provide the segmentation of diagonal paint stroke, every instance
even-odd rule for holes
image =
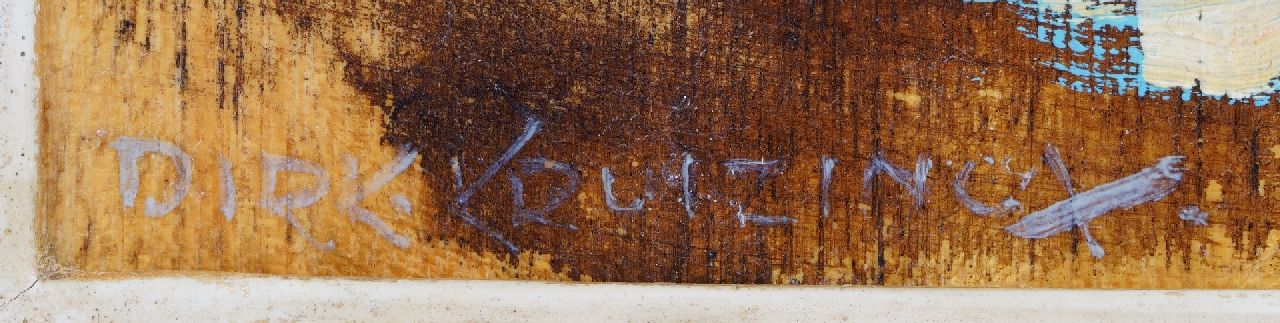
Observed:
[[[1045,238],[1071,229],[1078,226],[1084,230],[1084,234],[1093,242],[1088,232],[1088,222],[1111,211],[1119,209],[1128,209],[1138,205],[1162,199],[1175,190],[1182,180],[1185,169],[1177,167],[1186,158],[1182,156],[1169,156],[1160,159],[1154,166],[1146,168],[1130,176],[1099,186],[1056,203],[1044,209],[1031,213],[1018,222],[1004,229],[1015,236],[1033,239]],[[1103,253],[1100,246],[1090,242],[1091,251],[1097,259],[1102,257]]]

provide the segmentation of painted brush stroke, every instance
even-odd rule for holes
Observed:
[[[985,216],[997,216],[1016,212],[1022,209],[1022,203],[1011,196],[1007,197],[1001,204],[990,205],[974,199],[968,192],[966,188],[971,174],[976,167],[976,163],[968,160],[957,174],[953,186],[957,199],[968,209],[976,215]],[[1025,188],[1025,184],[1021,184],[1021,187]],[[1029,180],[1024,180],[1023,183],[1029,182]]]
[[[1018,28],[1017,32],[1030,39],[1050,45],[1069,54],[1041,64],[1063,72],[1056,82],[1072,90],[1087,93],[1133,94],[1171,100],[1175,88],[1182,88],[1180,99],[1189,101],[1194,93],[1227,97],[1230,102],[1245,102],[1264,107],[1280,89],[1280,45],[1280,7],[1272,1],[1239,1],[1224,3],[1220,1],[1150,0],[1121,1],[1053,0],[1031,1],[1005,0],[965,0],[969,3],[1006,3],[1017,7],[1017,13],[1032,24]]]
[[[1160,159],[1154,166],[1147,168],[1127,177],[1099,186],[1056,203],[1042,210],[1031,213],[1018,222],[1005,228],[1009,233],[1020,237],[1034,239],[1045,238],[1069,230],[1074,227],[1079,227],[1094,257],[1101,258],[1106,254],[1090,233],[1088,227],[1090,221],[1111,211],[1121,209],[1128,209],[1138,205],[1162,199],[1174,191],[1182,180],[1184,169],[1178,167],[1186,157],[1180,156],[1169,156]]]
[[[1185,221],[1199,226],[1203,226],[1207,225],[1208,213],[1203,211],[1198,206],[1191,205],[1183,207],[1179,214],[1179,218]]]

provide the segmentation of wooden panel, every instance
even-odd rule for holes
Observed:
[[[131,276],[173,271],[332,276],[718,283],[851,284],[903,286],[1022,286],[1123,288],[1276,287],[1280,273],[1275,259],[1280,233],[1272,228],[1278,196],[1270,191],[1280,175],[1276,104],[1219,97],[1181,88],[1136,91],[1090,78],[1090,89],[1072,85],[1079,77],[1050,64],[1064,60],[1129,67],[1123,58],[1075,54],[1014,32],[1045,27],[1015,5],[948,1],[904,1],[715,3],[630,1],[611,3],[233,0],[47,1],[40,3],[38,46],[43,108],[40,236],[46,272],[55,277]],[[1138,46],[1136,30],[1100,29],[1108,49]]]

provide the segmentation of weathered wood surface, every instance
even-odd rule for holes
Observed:
[[[1276,108],[1174,90],[1151,94],[1075,92],[1059,83],[1064,74],[1040,62],[1062,60],[1063,51],[1008,32],[1040,23],[1020,17],[1012,5],[893,1],[720,3],[435,1],[46,1],[40,3],[38,49],[43,111],[40,237],[46,271],[57,277],[208,272],[335,276],[721,283],[860,284],[902,286],[1028,286],[1124,288],[1277,287],[1276,183],[1280,172]],[[1185,156],[1181,171],[1134,187],[1172,187],[1168,196],[1101,214],[1086,226],[1106,255],[1095,258],[1079,228],[1034,240],[1014,235],[1005,228],[1076,193],[1091,203],[1109,203],[1125,197],[1086,195],[1091,189],[1146,170],[1177,172],[1156,163],[1168,156]],[[998,214],[983,217],[964,204],[958,186]],[[1057,146],[1071,189],[1051,169],[1050,145]],[[130,204],[129,154],[138,157],[138,189]],[[1178,217],[1195,207],[1207,213],[1206,226]],[[999,204],[1011,196],[1022,204],[1003,215]],[[611,196],[603,187],[606,166],[613,178]],[[1108,39],[1133,41],[1120,30]],[[189,186],[181,166],[190,159]]]

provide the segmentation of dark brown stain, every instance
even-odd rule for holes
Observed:
[[[376,103],[390,98],[385,143],[417,147],[438,201],[453,201],[451,158],[459,157],[469,184],[522,132],[525,116],[512,106],[522,106],[546,124],[515,158],[540,157],[572,164],[585,181],[577,193],[600,199],[599,168],[610,167],[617,176],[615,195],[625,203],[643,191],[646,170],[660,178],[647,211],[635,213],[583,210],[573,197],[547,216],[552,222],[575,225],[578,230],[536,225],[512,226],[511,189],[501,174],[477,193],[471,206],[476,217],[521,248],[553,254],[556,262],[599,280],[717,283],[767,283],[774,268],[786,273],[805,272],[805,282],[818,282],[827,258],[852,257],[861,283],[884,284],[886,275],[911,276],[911,265],[888,267],[886,252],[935,253],[940,236],[976,240],[963,250],[978,251],[1017,239],[997,230],[1003,222],[949,219],[970,216],[954,205],[945,187],[953,171],[939,166],[929,177],[932,197],[924,209],[916,210],[898,184],[881,177],[864,193],[859,181],[867,157],[881,150],[898,166],[909,167],[916,153],[934,153],[936,165],[948,158],[977,158],[990,143],[1012,143],[1021,156],[1037,156],[1046,141],[1069,146],[1092,140],[1115,143],[1065,157],[1082,190],[1147,165],[1149,155],[1184,153],[1193,156],[1193,174],[1174,203],[1195,203],[1205,170],[1205,131],[1217,131],[1222,113],[1248,108],[1197,95],[1193,101],[1071,92],[1050,98],[1041,92],[1059,77],[1072,77],[1038,64],[1063,53],[1010,32],[1035,23],[1019,19],[1010,5],[966,5],[958,1],[921,1],[625,4],[593,5],[490,2],[377,2],[385,32],[399,54],[365,58],[362,50],[334,41],[347,66],[347,79]],[[1123,222],[1144,221],[1143,236],[1168,235],[1169,248],[1189,248],[1171,205],[1147,221],[1112,215],[1094,223],[1094,230],[1121,230]],[[763,184],[728,176],[720,162],[738,158],[781,161],[786,170],[775,180]],[[814,217],[818,159],[825,154],[838,157],[830,220]],[[423,215],[444,222],[450,237],[479,249],[502,252],[503,246],[446,211]],[[798,217],[799,225],[740,227],[726,199],[749,200],[748,212]],[[687,152],[696,158],[698,200],[694,219],[685,216],[679,177],[681,155]],[[968,79],[982,75],[1010,97],[971,121],[976,87]],[[334,26],[308,3],[283,0],[279,7],[304,30]],[[1033,209],[1066,197],[1044,174],[1035,179],[1035,195],[1019,197]],[[526,201],[543,201],[558,177],[525,177]],[[1257,129],[1248,140],[1251,166],[1247,187],[1258,188]],[[1116,241],[1106,243],[1118,258],[1126,252],[1149,253],[1153,245]],[[1037,109],[1046,99],[1076,118],[1089,109],[1092,120],[1065,120]],[[1195,107],[1194,128],[1167,121],[1188,106]],[[921,104],[910,106],[887,95],[914,89]],[[1078,255],[1078,235],[1052,241]],[[1024,132],[988,130],[1001,117],[1000,124],[1024,125]],[[1137,35],[1111,30],[1119,46],[1127,46]],[[815,268],[805,260],[814,243],[822,247]],[[1183,151],[1183,134],[1190,129],[1195,151]],[[865,252],[875,253],[872,266],[859,265]],[[860,214],[857,203],[871,204],[871,215]],[[664,34],[651,21],[669,21]],[[589,22],[564,17],[578,12]],[[1231,226],[1252,224],[1240,217]]]

